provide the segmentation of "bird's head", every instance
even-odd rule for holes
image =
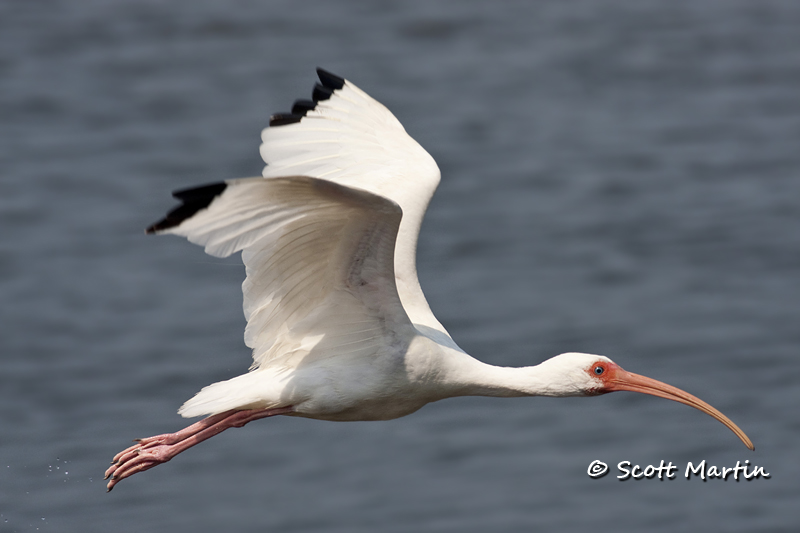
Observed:
[[[718,410],[696,397],[680,389],[653,379],[626,371],[608,358],[603,356],[579,353],[565,353],[546,361],[542,365],[552,366],[553,374],[560,375],[561,386],[571,388],[572,395],[593,396],[619,391],[628,391],[648,394],[686,404],[703,412],[718,420],[734,432],[750,450],[754,449],[752,442],[740,428]]]

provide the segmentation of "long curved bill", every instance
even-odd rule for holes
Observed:
[[[754,450],[754,446],[749,438],[737,425],[715,408],[696,397],[682,390],[659,381],[640,375],[628,372],[618,367],[613,375],[606,383],[605,391],[629,391],[647,394],[679,402],[695,408],[715,418],[733,431],[750,450]]]

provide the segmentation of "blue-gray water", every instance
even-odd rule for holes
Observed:
[[[71,532],[197,531],[448,532],[582,531],[599,528],[620,531],[793,531],[800,516],[798,393],[800,324],[800,4],[790,1],[626,2],[167,2],[122,0],[114,2],[0,2],[0,530]],[[146,237],[142,230],[172,206],[171,189],[260,173],[259,132],[273,112],[288,110],[293,99],[309,96],[317,64],[347,77],[388,106],[438,162],[444,175],[420,236],[419,272],[431,306],[462,347],[491,364],[526,365],[571,350],[608,354],[624,367],[692,391],[730,416],[752,437],[758,450],[752,454],[723,425],[683,405],[625,392],[591,399],[459,399],[436,403],[405,419],[382,423],[331,423],[289,418],[270,419],[225,433],[151,471],[132,477],[107,495],[101,477],[111,457],[134,439],[184,426],[175,409],[202,386],[244,372],[251,357],[243,343],[239,259],[215,260],[181,239]],[[585,473],[594,459],[648,465],[670,460],[681,468],[675,480],[616,481],[616,472],[595,481]],[[703,461],[727,468],[747,459],[771,473],[770,480],[684,480],[685,463]]]

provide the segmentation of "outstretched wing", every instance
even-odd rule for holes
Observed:
[[[403,127],[388,109],[348,81],[318,68],[321,84],[317,84],[310,100],[297,100],[290,113],[277,114],[270,119],[270,127],[262,132],[261,155],[267,164],[262,175],[269,178],[291,175],[302,175],[320,178],[387,198],[400,205],[403,215],[398,234],[394,261],[397,290],[407,313],[413,323],[431,328],[447,335],[446,331],[433,315],[419,285],[416,270],[416,247],[420,226],[429,202],[439,182],[440,172],[433,158],[407,134]]]
[[[241,250],[247,276],[243,286],[246,322],[245,343],[253,349],[253,368],[272,366],[294,368],[313,352],[315,357],[332,357],[340,355],[370,357],[405,333],[412,334],[413,327],[403,308],[396,289],[393,262],[396,236],[402,215],[400,207],[387,198],[316,178],[297,176],[271,179],[255,178],[239,179],[173,193],[184,203],[148,229],[148,233],[169,233],[186,237],[193,243],[204,245],[207,253],[221,258]],[[324,350],[312,350],[324,339]]]

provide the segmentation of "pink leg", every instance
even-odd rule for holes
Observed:
[[[232,427],[241,427],[250,422],[262,418],[291,413],[294,407],[270,409],[233,410],[208,417],[175,433],[159,435],[143,439],[135,439],[138,443],[115,455],[110,468],[105,473],[105,479],[111,478],[106,488],[110,492],[118,482],[138,472],[144,471],[168,461],[181,452]]]

